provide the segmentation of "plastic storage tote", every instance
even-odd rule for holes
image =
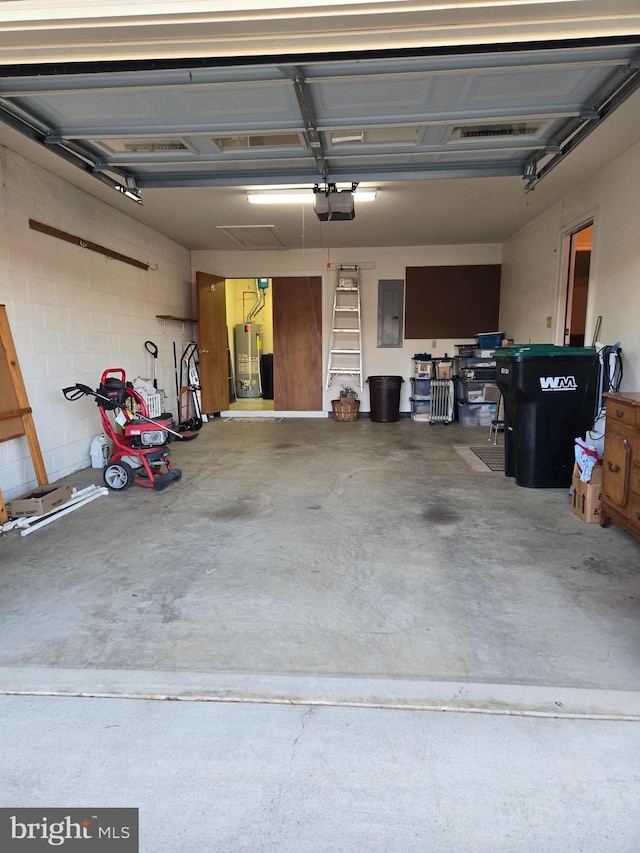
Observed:
[[[496,398],[495,383],[488,382],[480,380],[465,380],[458,378],[456,385],[456,397],[458,401],[466,403],[472,403],[495,402]],[[486,391],[489,387],[493,391]]]
[[[430,393],[431,379],[423,379],[411,377],[411,398],[415,400],[430,400]]]
[[[430,418],[431,404],[429,399],[416,399],[410,398],[411,410],[411,418],[415,421],[428,422]]]
[[[491,332],[489,333],[478,333],[477,335],[478,349],[484,349],[499,348],[504,337],[504,332]]]
[[[482,426],[489,427],[496,414],[497,403],[482,403],[478,404],[468,403],[459,403],[457,410],[459,423],[463,426]]]

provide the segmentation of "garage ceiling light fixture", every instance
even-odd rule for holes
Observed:
[[[316,193],[312,190],[301,190],[291,190],[279,192],[251,192],[247,194],[247,199],[250,204],[310,204],[314,203]],[[365,202],[371,202],[375,200],[377,195],[377,188],[371,188],[367,190],[359,190],[353,195],[358,203]]]

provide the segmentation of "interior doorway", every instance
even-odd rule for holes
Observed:
[[[202,410],[206,415],[227,411],[321,412],[323,400],[322,379],[322,276],[280,277],[269,279],[232,279],[209,273],[196,272]]]
[[[273,367],[273,317],[272,280],[268,278],[226,279],[225,293],[228,340],[229,382],[229,411],[269,411],[274,409]]]
[[[585,346],[587,310],[593,236],[593,222],[589,222],[565,236],[569,243],[567,255],[568,261],[566,295],[564,310],[564,338],[563,342],[565,346]]]

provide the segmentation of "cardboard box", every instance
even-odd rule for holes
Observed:
[[[591,478],[589,482],[591,485],[595,484],[602,485],[603,465],[596,465],[592,470]],[[572,476],[579,478],[580,476],[580,469],[577,462],[575,461]]]
[[[40,486],[32,492],[11,501],[7,502],[7,512],[11,518],[42,515],[54,509],[69,500],[71,496],[71,487],[67,485],[50,485],[48,486]]]
[[[602,484],[595,482],[586,483],[580,480],[578,475],[574,473],[572,480],[571,495],[571,512],[586,523],[599,523],[600,519],[600,510],[602,490]]]

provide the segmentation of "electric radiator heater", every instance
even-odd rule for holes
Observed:
[[[454,384],[453,380],[438,379],[433,379],[430,385],[430,394],[431,398],[429,423],[449,423],[453,421],[454,403]]]

